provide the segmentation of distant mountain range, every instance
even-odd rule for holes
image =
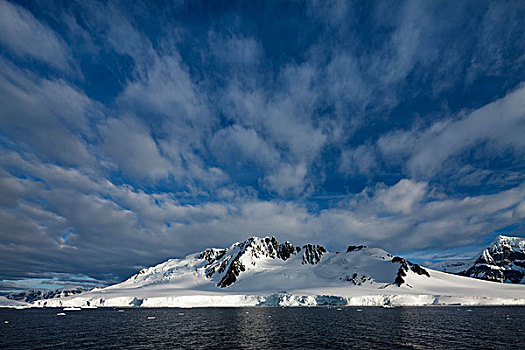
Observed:
[[[31,289],[23,291],[11,293],[6,296],[7,299],[29,303],[32,303],[38,300],[50,299],[57,298],[62,298],[70,296],[77,295],[92,289],[77,287],[79,288],[65,289],[50,290],[42,289]]]
[[[225,249],[210,248],[181,259],[171,259],[158,265],[142,270],[122,283],[73,296],[35,301],[34,306],[122,307],[126,306],[157,307],[230,306],[369,305],[490,304],[525,304],[525,286],[493,283],[424,268],[401,257],[396,257],[381,249],[352,245],[342,252],[330,252],[323,246],[316,244],[296,246],[288,242],[280,242],[274,237],[252,237],[243,242],[238,242]]]
[[[525,283],[525,239],[518,237],[512,237],[500,235],[475,258],[463,260],[449,260],[430,265],[431,268],[442,271],[456,274],[495,282],[518,283]]]

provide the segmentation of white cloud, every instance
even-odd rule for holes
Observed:
[[[508,149],[512,150],[517,157],[522,157],[525,149],[525,98],[525,87],[521,86],[504,97],[462,116],[442,120],[433,124],[426,129],[394,132],[381,137],[377,143],[385,161],[392,163],[406,161],[406,171],[413,176],[427,178],[437,174],[442,168],[447,160],[484,143],[488,142],[486,148],[491,154],[496,155]]]
[[[265,141],[254,129],[250,129],[237,125],[222,129],[215,133],[210,145],[212,153],[224,164],[228,164],[238,166],[242,166],[248,164],[255,164],[264,168],[273,168],[279,163],[280,155],[277,150]]]
[[[59,35],[46,25],[38,21],[31,13],[20,6],[16,5],[4,0],[0,0],[0,42],[18,56],[25,57],[29,56],[44,62],[53,67],[63,71],[67,71],[71,69],[72,58],[67,47]]]
[[[100,126],[103,139],[102,144],[102,148],[107,155],[109,155],[119,168],[128,176],[135,179],[153,181],[167,179],[170,174],[178,175],[175,171],[181,164],[175,164],[175,166],[162,156],[156,143],[152,137],[149,129],[134,118],[129,117],[124,119],[110,119]]]
[[[113,7],[96,8],[97,22],[107,28],[110,46],[119,53],[131,56],[134,61],[134,70],[132,76],[125,85],[123,90],[116,99],[121,115],[132,114],[142,121],[143,127],[152,130],[141,138],[142,147],[132,147],[124,140],[113,138],[115,145],[126,144],[133,150],[140,153],[141,159],[149,158],[148,163],[151,167],[142,169],[138,164],[132,165],[133,160],[125,157],[125,152],[113,150],[110,145],[104,149],[112,155],[118,166],[123,168],[130,174],[145,176],[151,179],[161,179],[172,175],[171,179],[174,183],[187,189],[196,195],[215,188],[228,180],[228,175],[218,168],[207,164],[203,158],[207,157],[206,141],[211,139],[214,127],[218,122],[216,117],[209,110],[207,97],[198,84],[193,82],[188,69],[182,60],[176,48],[168,38],[158,43],[155,49],[147,37],[138,32],[136,28]],[[117,17],[114,22],[109,22],[104,13],[104,8]],[[124,123],[128,123],[127,118],[120,118]]]
[[[82,92],[62,80],[48,80],[26,71],[19,69],[0,57],[0,103],[2,107],[0,111],[0,124],[6,136],[30,148],[42,155],[71,164],[92,164],[94,160],[88,149],[85,139],[92,139],[93,135],[89,126],[90,121],[95,122],[100,118],[102,107],[90,99]]]
[[[366,81],[367,79],[365,70],[361,65],[358,58],[351,54],[343,51],[336,54],[326,67],[326,71],[322,77],[327,80],[325,83],[330,99],[335,105],[338,116],[343,117],[349,113],[355,114],[354,118],[360,115],[355,112],[362,112],[371,101],[373,95],[374,86]],[[345,104],[350,104],[352,108],[345,111]],[[353,120],[352,123],[357,123]]]
[[[407,179],[403,179],[393,186],[388,188],[381,188],[377,189],[374,195],[374,200],[378,202],[381,208],[383,208],[390,213],[400,213],[407,214],[412,212],[413,208],[424,199],[427,193],[427,183],[423,182],[415,182]]]
[[[288,239],[299,244],[310,242],[325,244],[334,249],[344,249],[348,244],[363,243],[397,252],[434,247],[449,247],[476,242],[497,229],[521,222],[525,217],[525,188],[521,186],[490,195],[461,198],[451,198],[438,194],[426,183],[405,179],[392,186],[379,185],[365,189],[362,193],[341,201],[338,206],[311,213],[305,204],[295,201],[266,201],[243,195],[230,197],[230,201],[183,204],[175,193],[147,193],[128,185],[116,185],[107,180],[103,175],[44,163],[38,159],[21,158],[16,152],[8,151],[0,160],[3,166],[23,172],[28,178],[22,179],[5,172],[0,179],[0,190],[3,194],[0,209],[2,237],[12,243],[0,246],[0,253],[5,259],[5,274],[20,274],[16,267],[22,264],[29,267],[33,273],[52,271],[93,274],[105,279],[109,273],[116,273],[122,277],[133,272],[137,265],[149,265],[167,258],[179,256],[211,246],[222,247],[255,234],[275,234],[281,239]],[[282,174],[284,184],[279,185],[298,189],[303,186],[294,183],[302,177],[305,167]],[[65,242],[62,236],[68,232],[74,232]]]
[[[316,102],[319,92],[315,86],[316,70],[309,65],[297,66],[291,65],[284,68],[278,78],[281,88],[271,91],[263,90],[259,85],[257,79],[247,86],[240,81],[235,79],[230,82],[226,90],[221,107],[224,114],[238,125],[246,129],[253,130],[264,140],[270,150],[278,150],[279,156],[272,154],[271,158],[279,158],[280,162],[269,168],[262,174],[263,182],[269,190],[282,194],[286,193],[297,194],[313,184],[305,178],[309,168],[319,155],[336,128],[331,123],[326,123],[321,120],[314,124],[316,113]],[[261,153],[257,155],[259,162],[267,162],[269,154],[274,152],[263,149]]]
[[[378,168],[378,164],[376,158],[377,157],[372,147],[365,145],[361,145],[357,147],[352,149],[344,149],[341,154],[340,165],[340,170],[344,173],[348,175],[363,174],[368,174],[373,170]]]
[[[275,173],[271,173],[264,178],[263,183],[268,189],[280,195],[285,196],[289,194],[297,195],[301,194],[307,185],[307,168],[303,163],[296,166],[288,164],[281,164]]]
[[[357,242],[364,241],[396,252],[433,247],[445,248],[470,244],[477,242],[488,234],[506,226],[522,222],[525,217],[520,210],[525,198],[525,188],[521,186],[490,195],[485,195],[462,198],[447,197],[428,188],[426,183],[403,180],[394,186],[385,188],[380,186],[375,189],[367,189],[361,194],[351,199],[345,209],[334,209],[322,211],[319,216],[322,226],[337,234],[328,238],[341,245],[344,240]]]

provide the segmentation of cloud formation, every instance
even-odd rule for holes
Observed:
[[[502,229],[523,236],[525,219],[525,138],[525,74],[522,63],[525,56],[524,7],[519,1],[506,4],[465,2],[451,6],[409,0],[400,4],[375,3],[364,6],[335,1],[281,4],[251,4],[243,10],[226,4],[222,11],[205,4],[181,4],[167,8],[158,3],[120,3],[18,4],[0,1],[0,261],[3,267],[0,276],[12,288],[13,281],[40,277],[61,285],[88,276],[102,282],[119,281],[144,266],[213,246],[221,247],[255,234],[275,234],[279,239],[324,244],[334,250],[363,243],[417,256],[419,251],[473,250]]]
[[[43,62],[54,68],[64,71],[72,69],[71,65],[72,59],[69,50],[63,40],[50,28],[38,20],[28,11],[22,7],[4,0],[0,1],[0,42],[16,55],[23,58],[32,58]]]
[[[522,156],[525,149],[525,141],[522,136],[525,132],[525,87],[520,87],[515,91],[510,93],[505,97],[480,108],[457,120],[448,119],[435,123],[425,130],[408,134],[399,133],[379,141],[382,150],[387,157],[391,153],[403,153],[396,145],[402,145],[407,148],[409,155],[407,166],[409,172],[413,175],[421,174],[427,176],[438,171],[448,158],[487,141],[490,147],[497,153],[506,148],[510,148],[518,156]],[[391,142],[395,145],[393,149],[389,148]]]

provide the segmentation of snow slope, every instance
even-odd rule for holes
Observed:
[[[4,296],[0,296],[0,308],[20,308],[29,306],[31,304],[26,303],[26,302],[9,299]]]
[[[395,257],[381,249],[362,246],[349,246],[346,252],[330,253],[323,246],[315,245],[293,246],[290,242],[280,243],[273,237],[253,237],[243,242],[236,243],[225,249],[210,249],[179,259],[171,259],[158,265],[143,270],[122,283],[70,297],[36,301],[35,306],[60,307],[64,306],[149,307],[241,306],[360,305],[424,305],[447,304],[485,305],[525,305],[525,286],[494,283],[445,273],[423,268],[399,257]]]

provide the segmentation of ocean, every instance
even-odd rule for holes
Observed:
[[[81,311],[63,311],[59,309],[28,309],[24,310],[0,309],[0,348],[13,349],[355,349],[525,349],[525,307],[437,307],[400,307],[387,309],[379,307],[346,307],[284,308],[262,307],[238,308],[197,308],[189,309],[167,308],[150,309],[132,308],[121,309],[113,308],[85,309]],[[56,316],[60,312],[64,312],[66,316]]]

